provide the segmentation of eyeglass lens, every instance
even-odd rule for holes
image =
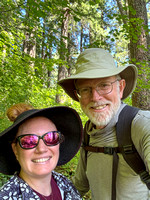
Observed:
[[[102,82],[98,84],[97,85],[95,88],[97,92],[101,95],[103,95],[107,94],[111,92],[113,88],[113,85],[112,84],[119,80],[118,79],[113,82],[108,82],[110,81],[106,82]],[[77,90],[77,94],[79,98],[86,98],[90,96],[91,95],[92,87],[84,87],[86,88],[82,88]]]
[[[40,139],[42,139],[47,146],[53,146],[58,144],[60,140],[60,132],[56,131],[52,131],[47,133],[46,133],[42,136],[40,136],[32,134],[23,135],[18,137],[19,143],[22,148],[27,149],[31,149],[37,146],[39,142]]]

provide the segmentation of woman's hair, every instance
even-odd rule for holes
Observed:
[[[7,110],[6,114],[9,120],[13,122],[14,122],[19,115],[24,112],[28,110],[35,109],[29,104],[23,103],[20,103],[16,104],[12,106]],[[18,131],[18,127],[16,127],[14,131],[14,134],[10,135],[12,134],[10,134],[8,139],[10,144],[15,140],[16,135]]]
[[[14,122],[19,115],[24,112],[28,110],[30,110],[34,108],[29,104],[23,103],[19,103],[17,104],[16,104],[12,106],[8,109],[6,113],[9,120],[13,122]]]

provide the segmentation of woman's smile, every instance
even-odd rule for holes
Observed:
[[[33,159],[32,162],[37,163],[44,163],[52,158],[52,156],[48,157],[36,159]]]

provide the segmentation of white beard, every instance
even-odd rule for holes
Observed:
[[[93,124],[94,124],[98,127],[105,127],[115,115],[117,112],[121,104],[121,99],[120,101],[119,92],[118,95],[118,101],[114,104],[110,101],[104,101],[106,102],[102,101],[94,102],[89,103],[85,108],[82,104],[81,107],[82,109],[85,114],[86,114]],[[110,109],[106,111],[99,113],[93,112],[89,109],[92,107],[106,105],[104,104],[108,104]]]

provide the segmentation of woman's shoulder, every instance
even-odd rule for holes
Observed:
[[[72,183],[67,177],[62,174],[55,171],[52,171],[52,175],[55,181],[58,182],[66,182],[64,183],[68,182],[66,183]]]
[[[17,182],[17,178],[16,175],[14,175],[11,177],[10,178],[0,189],[0,191],[4,188],[10,186],[10,187],[14,187],[16,185],[13,183]]]
[[[18,180],[16,176],[15,175],[11,177],[0,189],[0,199],[2,199],[2,197],[3,197],[11,192],[11,193],[15,192],[16,194],[17,190],[18,186],[19,188],[18,184]]]
[[[63,195],[65,198],[63,199],[69,200],[73,199],[74,200],[80,200],[82,199],[79,194],[79,192],[78,192],[73,184],[67,177],[60,173],[53,171],[52,174],[53,177],[56,182],[58,187],[59,187],[60,191],[63,191]]]
[[[29,185],[22,180],[16,173],[15,175],[10,178],[9,181],[4,184],[0,189],[0,200],[5,199],[15,199],[19,200],[26,199],[39,199],[39,198],[33,191],[29,186]]]

